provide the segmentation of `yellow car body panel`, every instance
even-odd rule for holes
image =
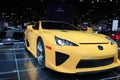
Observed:
[[[85,72],[100,71],[115,68],[120,66],[120,62],[118,58],[118,48],[116,42],[112,43],[106,38],[107,36],[99,34],[95,34],[92,32],[87,32],[76,30],[78,31],[72,30],[74,31],[68,30],[61,30],[43,29],[42,26],[42,22],[47,22],[58,23],[55,21],[39,21],[39,28],[38,30],[31,28],[34,26],[32,25],[27,26],[27,28],[24,33],[25,33],[26,48],[32,53],[35,58],[37,58],[37,50],[36,52],[37,46],[37,41],[39,37],[42,38],[44,44],[45,52],[45,65],[46,67],[59,72],[68,73],[80,73]],[[78,46],[62,45],[58,45],[56,42],[56,41],[55,37],[63,39],[66,41],[72,42],[76,44]],[[60,64],[59,65],[55,65],[57,64],[57,59],[56,55],[57,53],[61,53],[65,55],[70,56]],[[93,64],[88,64],[92,62],[96,64],[97,65],[90,66]],[[101,45],[102,47],[101,51],[99,48],[99,45],[101,49]],[[80,64],[84,65],[83,67],[80,66]],[[102,63],[101,61],[105,62],[106,63]],[[107,62],[111,61],[112,62],[108,63]],[[100,64],[96,62],[100,62],[101,64]],[[85,65],[83,64],[87,64]],[[30,44],[27,44],[28,43]],[[83,63],[80,63],[81,62]],[[103,64],[105,65],[102,65]]]

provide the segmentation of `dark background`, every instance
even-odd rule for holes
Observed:
[[[3,18],[7,21],[15,21],[13,20],[25,21],[23,22],[30,20],[36,20],[46,19],[47,17],[47,9],[48,5],[54,5],[58,4],[59,5],[64,5],[71,4],[73,5],[67,7],[73,9],[72,11],[71,9],[71,15],[73,16],[73,20],[78,23],[84,22],[88,22],[97,23],[100,21],[105,19],[106,20],[110,22],[114,19],[116,19],[120,20],[120,6],[119,8],[120,1],[118,0],[2,0],[0,3],[0,16],[2,19],[0,20],[3,20]],[[52,7],[51,10],[52,12]]]

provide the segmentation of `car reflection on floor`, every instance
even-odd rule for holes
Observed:
[[[24,43],[19,43],[21,44],[9,45],[1,45],[0,48],[0,80],[119,80],[120,78],[120,69],[115,69],[111,71],[104,72],[98,73],[86,74],[82,75],[74,74],[66,74],[53,71],[46,68],[47,69],[41,69],[39,65],[38,65],[36,61],[24,47]]]

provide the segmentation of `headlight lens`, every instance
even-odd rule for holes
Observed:
[[[116,42],[112,39],[110,37],[106,37],[110,42],[111,44],[115,44]]]
[[[55,38],[56,44],[62,46],[78,46],[78,45],[67,40],[56,37]]]

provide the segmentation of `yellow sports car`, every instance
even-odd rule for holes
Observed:
[[[38,22],[33,25],[28,25],[27,28],[24,33],[25,35],[25,43],[26,47],[33,55],[37,60],[40,66],[43,68],[47,67],[48,68],[59,72],[66,73],[81,73],[86,72],[101,71],[110,69],[115,68],[120,66],[120,62],[118,58],[118,49],[117,45],[112,39],[107,36],[100,34],[96,34],[91,32],[81,31],[71,24],[65,22],[57,21],[48,21],[44,20]]]

